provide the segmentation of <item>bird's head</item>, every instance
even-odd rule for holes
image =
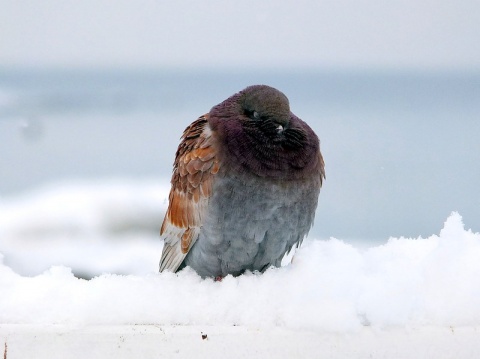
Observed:
[[[216,132],[220,141],[229,154],[226,158],[234,158],[236,163],[249,170],[261,176],[290,178],[303,176],[302,172],[307,170],[317,162],[316,157],[319,150],[318,138],[309,126],[291,112],[288,99],[283,93],[271,87],[264,85],[255,85],[246,88],[212,108],[209,114],[209,122],[212,130]]]
[[[239,98],[238,102],[241,107],[242,116],[246,126],[255,127],[259,129],[273,139],[280,136],[289,125],[291,113],[290,112],[289,102],[286,96],[281,92],[271,87],[263,85],[256,85],[248,87],[239,93]]]

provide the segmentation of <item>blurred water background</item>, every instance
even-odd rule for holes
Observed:
[[[54,193],[56,188],[81,181],[88,183],[89,193],[108,192],[108,180],[127,181],[132,185],[125,191],[139,191],[146,183],[157,184],[167,192],[176,147],[183,129],[196,118],[227,97],[251,84],[268,84],[281,90],[289,97],[292,111],[310,125],[321,139],[321,148],[325,158],[327,178],[321,193],[315,224],[310,236],[317,238],[335,237],[352,241],[384,241],[391,236],[426,236],[437,232],[452,210],[462,215],[467,228],[478,226],[480,215],[480,75],[476,72],[356,71],[245,71],[95,70],[25,70],[5,68],[0,71],[0,202],[4,211],[10,211],[8,205],[20,197],[28,207],[28,196],[38,195],[47,185],[49,193]],[[156,235],[162,216],[160,208],[144,225]],[[138,207],[138,218],[146,207]],[[133,206],[128,200],[123,206]],[[44,211],[52,207],[46,203]]]

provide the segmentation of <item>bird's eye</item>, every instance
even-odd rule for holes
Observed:
[[[260,114],[257,111],[253,110],[245,110],[245,112],[244,112],[246,116],[253,120],[257,120],[261,118]]]

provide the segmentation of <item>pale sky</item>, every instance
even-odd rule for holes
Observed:
[[[0,15],[0,66],[77,67],[177,67],[245,68],[250,67],[283,68],[319,68],[326,67],[361,68],[468,69],[480,70],[480,0],[442,0],[432,1],[410,0],[353,0],[311,1],[307,0],[279,1],[244,0],[240,1],[218,0],[161,1],[105,0],[2,0]]]

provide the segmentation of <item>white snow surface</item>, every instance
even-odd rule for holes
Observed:
[[[4,262],[18,273],[27,276],[37,275],[54,265],[70,266],[75,274],[90,277],[104,273],[131,274],[142,275],[153,271],[158,262],[163,243],[159,238],[159,230],[168,202],[169,184],[168,180],[142,180],[108,179],[104,180],[66,181],[47,185],[25,194],[0,198],[0,251],[5,257]]]
[[[162,245],[157,231],[165,211],[168,188],[156,185],[154,181],[139,182],[116,181],[102,184],[81,183],[58,185],[29,194],[22,198],[2,198],[0,202],[0,250],[3,259],[0,265],[0,324],[5,325],[139,325],[242,326],[260,328],[281,328],[319,332],[344,333],[358,332],[367,327],[375,329],[429,327],[476,327],[480,325],[480,234],[465,229],[460,214],[454,212],[449,216],[440,232],[427,238],[390,238],[384,244],[368,248],[359,248],[339,239],[317,240],[308,238],[295,254],[292,263],[280,268],[271,268],[263,274],[249,273],[236,278],[229,276],[218,282],[201,278],[188,268],[177,274],[157,272]],[[78,279],[72,272],[94,276],[92,280]]]

